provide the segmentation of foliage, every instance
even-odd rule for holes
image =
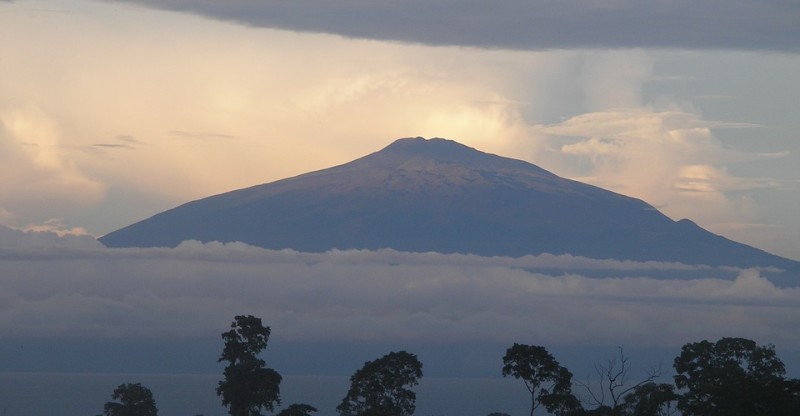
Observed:
[[[251,315],[245,316],[235,316],[230,330],[222,334],[224,348],[218,362],[224,361],[228,363],[224,370],[224,380],[220,381],[216,391],[218,396],[222,397],[223,405],[228,406],[230,416],[259,416],[262,408],[272,412],[276,403],[280,405],[280,392],[279,387],[282,377],[274,370],[266,367],[266,362],[257,356],[266,348],[270,333],[270,328],[263,326],[261,319]]]
[[[577,399],[572,395],[571,388],[572,374],[558,363],[555,359],[544,347],[527,345],[514,343],[512,347],[507,350],[503,358],[504,366],[502,370],[503,376],[512,376],[518,379],[522,379],[531,396],[531,406],[530,415],[534,414],[535,409],[542,405],[552,414],[567,414],[580,407]]]
[[[418,384],[418,379],[422,377],[422,365],[415,355],[404,351],[390,353],[377,360],[369,361],[351,377],[351,385],[348,392],[337,409],[341,416],[408,416],[413,414],[415,410],[416,393],[409,388]]]
[[[502,374],[523,380],[531,398],[530,416],[540,406],[556,416],[784,416],[800,416],[800,379],[784,379],[785,368],[772,345],[759,346],[754,341],[742,338],[724,338],[714,343],[706,341],[685,344],[674,361],[675,385],[654,382],[661,370],[652,370],[643,380],[633,384],[629,383],[630,362],[621,349],[619,358],[594,366],[599,378],[600,390],[596,393],[583,383],[591,396],[589,403],[597,406],[593,409],[584,409],[572,392],[572,373],[560,365],[544,347],[516,343],[504,354]],[[250,315],[235,317],[230,330],[222,334],[224,349],[218,361],[228,363],[224,371],[224,380],[219,382],[217,392],[232,416],[259,416],[263,408],[273,413],[275,404],[280,404],[280,375],[257,357],[268,345],[270,328],[263,326],[261,319]],[[336,409],[341,416],[411,416],[416,409],[416,394],[412,389],[422,376],[422,365],[414,354],[401,351],[390,353],[376,360],[368,362],[350,378],[351,384],[347,394]],[[157,416],[156,405],[150,390],[138,383],[119,385],[111,397],[118,402],[107,402],[104,406],[104,416]],[[307,404],[295,403],[278,412],[278,416],[310,416],[318,410]],[[495,411],[487,416],[510,416]],[[607,393],[611,405],[605,404]]]
[[[121,384],[113,391],[112,398],[120,402],[107,402],[104,406],[104,415],[109,416],[157,416],[157,411],[156,404],[150,390],[139,383],[132,384]]]
[[[678,408],[687,416],[695,415],[712,416],[723,415],[727,416],[794,415],[800,414],[800,404],[798,400],[797,380],[784,380],[785,366],[777,356],[772,345],[760,346],[751,340],[740,338],[723,338],[715,343],[704,341],[684,345],[679,356],[674,360],[674,367],[677,373],[674,378],[676,387],[686,390],[678,401]]]
[[[292,404],[286,408],[281,411],[277,416],[309,416],[313,413],[319,410],[314,407],[306,404]]]
[[[583,410],[583,409],[576,413],[581,416],[617,416],[616,411],[610,407],[606,405],[602,405],[594,409],[588,410]]]
[[[626,395],[622,404],[622,414],[634,416],[669,416],[677,413],[673,406],[673,402],[677,401],[679,396],[676,394],[673,386],[669,384],[649,382],[647,383],[638,385],[627,395]]]

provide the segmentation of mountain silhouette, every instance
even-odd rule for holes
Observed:
[[[782,258],[706,231],[689,220],[673,221],[646,202],[555,175],[527,162],[485,153],[450,140],[411,138],[397,140],[384,149],[342,165],[190,202],[101,237],[100,242],[111,247],[134,247],[175,246],[185,240],[242,242],[267,248],[318,252],[334,249],[370,249],[391,248],[403,251],[477,254],[487,256],[516,256],[545,253],[628,260],[676,261],[689,264],[726,265],[743,267],[766,266],[799,270],[800,262]]]

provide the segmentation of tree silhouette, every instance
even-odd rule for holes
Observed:
[[[623,411],[622,414],[634,416],[670,416],[678,413],[672,403],[677,401],[679,397],[675,392],[674,388],[671,384],[649,382],[648,383],[637,385],[630,393],[625,396],[622,406]]]
[[[543,347],[515,343],[512,347],[507,350],[503,358],[504,366],[502,370],[503,376],[512,376],[518,379],[522,379],[531,396],[531,403],[530,416],[534,415],[535,409],[542,405],[551,413],[558,414],[567,414],[579,408],[578,401],[571,392],[571,384],[572,374],[558,363],[552,355]]]
[[[120,402],[107,402],[104,406],[104,415],[109,416],[157,416],[157,411],[156,404],[150,390],[139,383],[133,384],[129,383],[120,385],[113,391],[112,398]]]
[[[278,413],[278,416],[311,416],[311,413],[317,412],[318,409],[312,406],[305,404],[293,404],[284,409]]]
[[[229,415],[234,416],[259,416],[262,408],[272,412],[275,404],[280,404],[280,392],[279,387],[282,377],[274,370],[266,367],[266,362],[257,356],[266,348],[270,333],[270,328],[263,326],[261,319],[251,315],[245,316],[240,315],[235,317],[230,330],[222,334],[224,348],[218,362],[224,361],[228,363],[224,370],[224,380],[220,381],[216,391],[218,396],[222,397],[223,406],[229,406]]]
[[[784,380],[785,366],[777,356],[772,345],[760,346],[751,340],[740,338],[723,338],[715,343],[704,341],[684,345],[679,356],[674,360],[674,367],[677,373],[674,377],[676,386],[685,391],[678,401],[678,407],[685,416],[699,415],[706,416],[768,416],[796,415],[800,414],[800,390],[798,380]]]
[[[623,347],[619,347],[619,357],[610,359],[605,363],[595,363],[594,368],[598,378],[597,388],[593,388],[588,376],[586,382],[577,382],[576,384],[584,388],[589,394],[587,401],[589,405],[599,408],[609,407],[613,414],[622,414],[622,400],[639,387],[652,382],[662,375],[660,366],[652,367],[644,378],[633,384],[630,379],[631,363],[629,357],[625,355]]]
[[[377,360],[369,361],[351,377],[351,385],[341,404],[336,408],[340,415],[345,416],[410,416],[415,412],[416,393],[409,388],[418,385],[418,379],[422,377],[422,365],[415,355],[404,351],[390,353]]]

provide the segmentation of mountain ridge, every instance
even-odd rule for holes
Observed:
[[[679,261],[689,264],[776,267],[800,270],[800,264],[710,233],[689,220],[673,221],[646,202],[556,175],[530,163],[486,153],[447,139],[405,138],[392,143],[381,150],[340,165],[192,201],[101,237],[100,242],[111,247],[175,246],[187,238],[203,241],[239,241],[267,248],[318,252],[333,249],[369,249],[392,248],[404,251],[428,251],[485,255],[565,254],[625,260]]]

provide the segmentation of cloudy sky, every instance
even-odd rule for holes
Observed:
[[[677,349],[685,342],[729,336],[747,336],[799,356],[800,291],[765,278],[768,271],[696,268],[673,264],[619,262],[548,256],[512,259],[380,251],[313,254],[263,250],[247,246],[189,243],[174,249],[106,249],[91,239],[187,201],[335,165],[375,152],[400,137],[446,137],[488,152],[529,161],[553,172],[645,200],[674,219],[689,218],[712,231],[783,256],[800,259],[800,83],[800,3],[794,0],[749,1],[689,0],[521,1],[238,0],[222,1],[0,0],[0,227],[0,320],[0,337],[20,342],[0,344],[0,370],[130,371],[104,354],[116,348],[149,357],[130,361],[140,370],[149,362],[190,360],[182,367],[146,367],[154,371],[188,371],[196,362],[181,348],[208,342],[210,353],[197,360],[214,362],[219,334],[237,313],[262,315],[274,329],[275,345],[339,345],[342,357],[362,345],[424,347],[446,360],[455,350],[464,352],[438,374],[453,374],[468,362],[494,375],[502,347],[514,342],[559,346],[618,346]],[[288,360],[299,374],[328,359],[309,353],[306,362]],[[340,361],[355,365],[374,356],[350,355]],[[62,235],[18,231],[55,231]],[[791,370],[800,375],[797,358]]]
[[[23,229],[48,229],[99,236],[189,200],[339,164],[378,150],[400,136],[446,137],[489,152],[529,161],[559,174],[644,199],[675,219],[689,218],[712,231],[793,259],[800,259],[800,120],[793,111],[800,102],[799,7],[796,1],[567,1],[317,1],[163,1],[19,0],[0,3],[0,224]]]
[[[541,345],[562,353],[572,347],[582,347],[579,361],[562,356],[582,377],[593,362],[608,358],[602,352],[620,345],[639,354],[652,349],[667,353],[658,357],[666,373],[684,343],[733,335],[776,345],[792,374],[800,374],[800,334],[795,330],[800,316],[800,285],[775,285],[760,271],[666,263],[605,260],[546,255],[512,258],[430,253],[404,253],[391,250],[314,253],[268,250],[242,244],[186,242],[176,248],[108,249],[92,238],[27,233],[0,228],[0,334],[6,342],[0,344],[0,371],[67,371],[200,372],[212,369],[219,351],[219,336],[236,314],[249,313],[263,318],[273,329],[270,357],[288,374],[348,374],[353,368],[392,349],[407,349],[421,354],[430,375],[498,375],[503,350],[515,342]],[[637,365],[657,365],[640,357]]]

